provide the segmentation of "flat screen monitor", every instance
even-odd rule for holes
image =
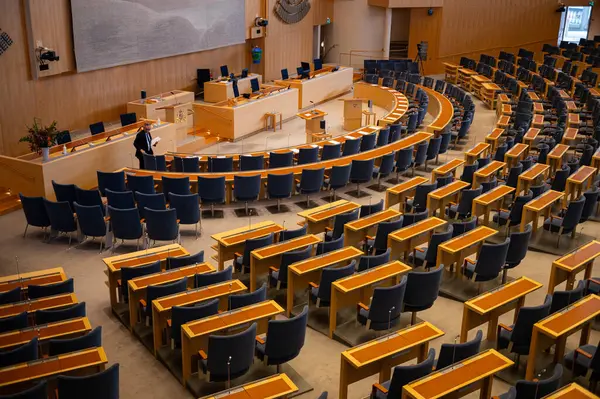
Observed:
[[[249,69],[246,68],[242,69],[242,72],[241,77],[242,79],[248,77],[248,70]]]
[[[310,64],[307,62],[301,62],[301,66],[304,71],[309,71],[310,73]]]
[[[232,83],[234,98],[236,98],[240,96],[237,80],[238,79],[234,79],[232,82]]]
[[[224,77],[228,77],[229,75],[228,66],[226,65],[224,65],[220,67],[221,76]]]
[[[297,70],[297,75],[300,76],[303,74],[303,68],[301,67],[297,67],[296,72]]]
[[[319,58],[317,58],[313,60],[314,65],[314,69],[317,70],[321,70],[323,68],[323,64],[321,59]]]
[[[260,85],[258,79],[259,78],[254,78],[252,79],[251,80],[251,88],[252,92],[256,92],[260,90]]]
[[[289,79],[289,74],[287,69],[285,68],[281,70],[281,72],[282,80],[286,80]]]

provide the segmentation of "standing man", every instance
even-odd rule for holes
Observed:
[[[136,150],[135,156],[139,161],[139,168],[144,170],[144,161],[143,154],[153,155],[152,145],[151,126],[150,122],[145,122],[143,128],[140,128],[137,133],[133,144]]]

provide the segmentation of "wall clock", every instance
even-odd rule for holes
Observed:
[[[310,9],[311,5],[309,0],[278,0],[275,6],[274,10],[276,15],[284,22],[288,24],[293,24],[301,21],[308,13]]]

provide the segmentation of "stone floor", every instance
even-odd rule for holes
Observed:
[[[33,229],[25,240],[22,236],[25,221],[21,211],[0,217],[0,275],[17,274],[16,257],[20,272],[25,272],[60,266],[64,268],[67,274],[75,279],[75,291],[79,300],[87,303],[88,315],[93,326],[103,325],[103,341],[110,363],[120,363],[121,370],[120,381],[121,398],[185,398],[192,397],[150,353],[111,313],[102,258],[110,256],[109,252],[98,253],[98,243],[86,243],[68,248],[65,237],[44,244],[40,233]],[[331,398],[338,398],[340,361],[340,352],[348,348],[309,328],[306,338],[306,343],[300,355],[289,363],[315,388],[312,392],[305,394],[301,398],[316,398],[321,391],[329,391]],[[432,323],[445,331],[444,336],[432,342],[432,347],[438,350],[442,343],[451,343],[459,333],[463,307],[462,303],[440,297],[432,308],[419,313],[419,317]],[[235,205],[225,208],[225,219],[204,220],[202,236],[195,240],[193,229],[184,227],[182,243],[191,253],[204,249],[208,258],[213,255],[211,234],[249,224],[248,218],[237,218],[233,211]],[[485,135],[492,130],[495,120],[495,112],[489,110],[476,99],[477,109],[467,144],[441,158],[442,163],[453,157],[462,157],[463,149],[483,140]],[[525,275],[547,285],[551,263],[557,256],[530,251],[520,266],[510,272],[511,277]],[[292,211],[272,216],[265,208],[268,202],[261,202],[256,206],[260,216],[254,216],[252,222],[271,220],[293,226],[299,219],[296,213],[301,210],[294,204],[299,198],[293,198],[285,202]],[[377,378],[373,376],[351,386],[349,398],[366,397]],[[261,145],[276,133],[261,133],[247,140],[244,150],[263,149]],[[341,112],[341,102],[336,101],[322,106],[328,110],[333,125],[339,123]],[[536,305],[543,301],[546,290],[545,286],[527,296],[526,305]],[[597,237],[600,230],[600,224],[589,221],[585,223],[586,235]],[[508,388],[508,384],[496,379],[493,390],[494,395],[505,392]],[[366,203],[378,201],[383,194],[368,191],[373,196],[362,198],[359,202]],[[576,347],[579,338],[576,334],[568,340],[568,348],[572,349]],[[134,246],[117,247],[119,254],[134,250]],[[510,313],[503,316],[500,321],[509,324],[514,316]],[[220,151],[237,151],[239,143],[235,143],[231,148],[223,146]],[[600,336],[595,330],[589,343],[597,344]],[[296,127],[297,137],[304,137],[302,125]],[[325,204],[322,199],[314,198],[320,204]],[[478,397],[476,392],[467,397]],[[344,192],[354,189],[349,186]],[[470,338],[476,333],[472,330]]]

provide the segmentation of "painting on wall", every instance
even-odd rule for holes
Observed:
[[[83,72],[222,47],[245,42],[245,0],[71,0],[75,52],[78,72]]]

